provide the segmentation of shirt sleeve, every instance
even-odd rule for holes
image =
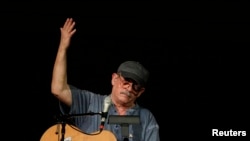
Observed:
[[[139,114],[143,114],[141,116],[142,126],[143,124],[143,131],[144,129],[143,135],[142,135],[144,139],[143,141],[160,141],[159,130],[159,126],[154,116],[149,110],[145,109],[141,109],[141,113]]]
[[[64,114],[75,114],[86,113],[88,110],[90,103],[90,101],[92,93],[88,91],[84,90],[82,90],[74,86],[70,85],[70,87],[72,95],[72,105],[69,107],[65,105],[65,104],[61,102],[59,103],[60,109],[60,111]]]
[[[100,94],[97,94],[87,90],[83,90],[78,88],[71,85],[70,86],[70,87],[72,95],[72,105],[69,107],[66,106],[62,103],[60,103],[60,110],[63,114],[67,114],[72,115],[77,114],[80,116],[76,116],[72,117],[72,121],[71,122],[79,128],[86,132],[88,132],[90,133],[95,131],[99,129],[101,115],[99,113],[101,112],[103,105],[103,100],[105,96]],[[89,116],[90,113],[97,113],[94,115]]]

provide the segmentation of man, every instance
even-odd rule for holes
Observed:
[[[107,114],[107,118],[113,115],[131,115],[138,116],[140,120],[140,124],[130,124],[128,130],[130,136],[126,137],[129,141],[159,141],[159,127],[152,113],[148,110],[139,106],[136,102],[136,99],[145,91],[145,87],[148,79],[149,73],[147,69],[138,62],[134,61],[127,61],[121,64],[118,68],[117,72],[113,73],[111,81],[112,87],[111,93],[108,95],[104,95],[96,94],[87,90],[81,90],[72,85],[67,83],[67,71],[66,73],[67,61],[66,56],[68,47],[70,46],[70,41],[76,30],[74,27],[75,23],[72,18],[67,18],[64,24],[60,29],[61,33],[61,37],[59,46],[54,66],[51,87],[51,91],[54,96],[59,99],[60,103],[60,109],[63,114],[80,114],[94,112],[92,113],[97,113],[103,111],[106,99],[110,97],[110,105],[108,105]],[[74,118],[74,124],[80,129],[84,132],[88,133],[92,133],[100,130],[101,120],[101,116],[78,116]],[[109,124],[106,119],[104,122],[104,129],[110,131],[114,134],[118,141],[126,140],[122,132],[122,128],[120,124]]]

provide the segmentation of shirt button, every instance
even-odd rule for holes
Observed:
[[[133,138],[133,134],[129,134],[129,138]]]

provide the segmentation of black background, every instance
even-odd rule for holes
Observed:
[[[46,129],[55,124],[54,116],[58,113],[58,102],[50,92],[51,75],[60,37],[60,29],[67,17],[72,17],[76,22],[77,31],[72,39],[72,43],[68,53],[68,79],[70,83],[81,88],[91,90],[97,93],[108,94],[111,89],[111,74],[116,71],[119,64],[126,60],[138,60],[147,67],[151,73],[147,90],[138,101],[140,105],[150,109],[155,116],[160,126],[160,136],[163,141],[173,137],[191,139],[198,137],[210,138],[212,129],[217,128],[221,130],[248,130],[247,119],[247,114],[249,103],[247,86],[247,78],[249,38],[249,9],[245,3],[231,3],[201,2],[195,1],[175,3],[160,3],[147,1],[119,2],[106,1],[85,2],[63,1],[59,3],[41,2],[13,3],[2,6],[0,30],[2,43],[1,47],[2,88],[2,114],[4,118],[12,128],[11,132],[19,136],[12,136],[28,140],[39,140]],[[24,133],[21,137],[19,133]]]

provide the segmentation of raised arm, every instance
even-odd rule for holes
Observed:
[[[59,46],[56,57],[55,61],[52,75],[51,90],[52,94],[56,97],[62,102],[69,106],[71,105],[72,101],[71,92],[69,88],[69,86],[67,82],[67,50],[70,45],[71,38],[74,34],[76,31],[75,27],[74,29],[75,23],[72,18],[67,18],[63,26],[63,27],[60,28],[61,36]]]

